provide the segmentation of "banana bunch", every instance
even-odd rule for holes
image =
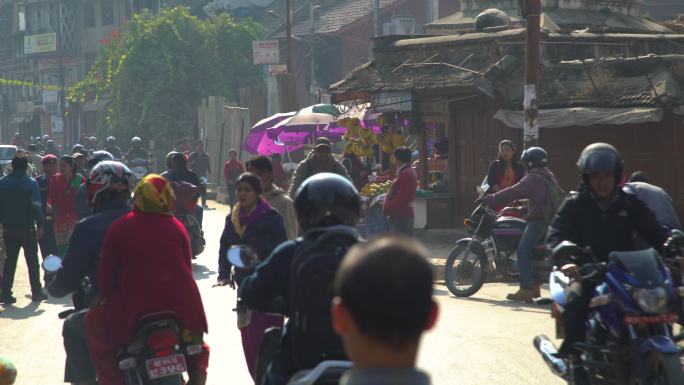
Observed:
[[[370,183],[364,186],[359,194],[366,196],[375,196],[386,193],[389,189],[392,183],[393,182],[389,180],[381,183]]]
[[[388,133],[388,134],[376,136],[376,143],[379,145],[383,152],[390,154],[393,153],[395,148],[403,146],[405,143],[405,137],[399,134],[395,133]]]

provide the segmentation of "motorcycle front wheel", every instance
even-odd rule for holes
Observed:
[[[680,358],[677,354],[664,354],[653,350],[649,355],[645,363],[646,376],[649,381],[648,385],[677,385],[684,384],[684,370]]]
[[[445,269],[445,282],[450,292],[457,297],[468,297],[473,295],[481,288],[485,281],[487,273],[487,256],[479,243],[474,240],[467,254],[468,242],[460,242],[451,252],[447,259]]]

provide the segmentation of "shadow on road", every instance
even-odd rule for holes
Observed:
[[[16,307],[12,305],[6,306],[0,314],[0,318],[5,318],[14,320],[18,320],[29,319],[27,318],[38,316],[44,313],[46,311],[43,309],[38,309],[40,303],[32,302],[26,306],[22,308]]]
[[[494,306],[498,306],[508,308],[512,311],[533,313],[546,314],[549,312],[548,307],[534,304],[530,304],[519,302],[510,301],[503,298],[500,300],[496,299],[472,297],[458,297],[454,296],[447,290],[435,287],[433,291],[434,295],[441,297],[450,297],[457,300],[488,304]]]
[[[195,280],[201,280],[208,279],[214,272],[205,266],[203,265],[198,264],[194,264],[192,265],[193,275]]]

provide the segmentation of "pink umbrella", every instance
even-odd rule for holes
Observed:
[[[270,128],[284,120],[295,115],[295,112],[290,112],[286,113],[278,113],[267,118],[263,119],[253,126],[250,131],[242,147],[245,150],[253,154],[259,153],[258,148],[267,129]]]

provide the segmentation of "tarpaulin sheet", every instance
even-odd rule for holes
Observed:
[[[547,128],[556,128],[580,126],[637,124],[649,122],[660,122],[663,117],[663,111],[659,108],[642,107],[626,108],[585,108],[579,107],[577,108],[551,109],[539,110],[539,121],[540,127]],[[514,128],[523,128],[525,116],[524,111],[513,111],[500,109],[494,114],[493,118],[501,121],[508,126]]]

